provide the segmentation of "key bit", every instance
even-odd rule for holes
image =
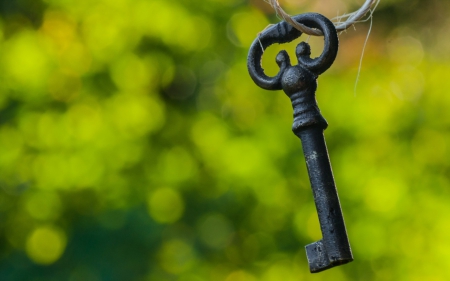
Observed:
[[[294,16],[293,19],[309,27],[320,29],[324,35],[324,50],[318,58],[311,59],[310,45],[302,41],[296,48],[297,65],[292,66],[288,54],[283,50],[278,53],[276,61],[280,68],[278,74],[273,77],[267,76],[261,66],[261,60],[264,50],[269,46],[275,43],[287,43],[299,37],[302,33],[285,22],[281,22],[261,32],[250,47],[248,58],[248,68],[250,76],[259,87],[269,90],[283,90],[291,100],[294,111],[294,120],[292,130],[301,141],[319,220],[323,238],[305,247],[311,273],[319,272],[335,266],[351,262],[353,258],[344,222],[323,132],[327,128],[328,124],[320,112],[315,97],[318,76],[328,69],[336,58],[339,43],[336,30],[332,22],[322,15],[314,13],[309,13]]]

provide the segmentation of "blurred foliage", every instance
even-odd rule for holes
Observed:
[[[313,276],[309,273],[304,247],[321,236],[300,143],[291,131],[292,111],[288,98],[282,93],[260,90],[249,78],[246,68],[247,48],[262,29],[278,20],[264,0],[222,0],[13,0],[0,3],[0,280],[27,281],[55,280],[84,281],[119,280],[173,281],[384,280],[449,280],[450,254],[450,157],[449,78],[450,68],[449,3],[445,1],[383,0],[376,12],[359,79],[356,83],[359,62],[369,23],[362,23],[340,35],[341,45],[337,61],[319,80],[317,98],[321,109],[330,126],[325,132],[355,261]],[[355,10],[361,1],[286,1],[281,1],[289,13],[320,12],[332,18],[339,12]],[[291,44],[271,47],[265,54],[263,63],[268,72],[276,74],[275,55],[283,47],[291,53],[302,38]],[[321,38],[310,38],[314,53],[321,53]]]

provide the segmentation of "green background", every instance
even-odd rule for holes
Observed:
[[[450,2],[444,1],[383,0],[376,10],[358,81],[358,66],[371,20],[359,24],[340,34],[340,50],[335,64],[320,77],[317,98],[321,110],[330,125],[325,134],[355,262],[314,275],[309,273],[304,246],[321,238],[319,227],[300,142],[291,131],[292,109],[289,100],[282,91],[265,91],[254,85],[247,72],[246,57],[249,45],[267,25],[279,21],[268,4],[260,0],[18,0],[0,2],[0,280],[46,281],[50,280],[91,281],[114,280],[179,281],[418,280],[450,280],[450,113],[450,42],[448,38]],[[279,1],[290,14],[318,12],[331,18],[357,9],[363,1],[286,1]],[[263,65],[269,74],[276,74],[275,56],[280,49],[287,49],[292,56],[296,44],[308,37],[304,36],[293,43],[269,48],[264,55]],[[322,38],[310,38],[314,56],[321,53]]]

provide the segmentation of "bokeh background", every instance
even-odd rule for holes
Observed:
[[[280,21],[264,0],[6,0],[0,2],[0,281],[100,281],[105,280],[182,281],[417,280],[450,280],[450,38],[450,1],[382,0],[376,11],[358,79],[358,66],[371,20],[359,24],[340,35],[341,46],[336,62],[319,80],[317,100],[329,126],[325,134],[355,261],[311,276],[303,246],[322,238],[300,143],[291,131],[292,111],[289,100],[281,91],[271,92],[260,89],[249,78],[246,68],[246,56],[249,45],[266,25]],[[364,0],[314,1],[279,0],[289,14],[319,12],[331,18],[357,9]],[[308,37],[302,37],[291,44],[273,46],[265,52],[263,64],[270,74],[276,73],[275,54],[284,47],[292,55],[296,44]],[[321,52],[322,38],[309,38],[316,56]]]

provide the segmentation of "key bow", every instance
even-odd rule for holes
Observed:
[[[292,68],[289,57],[286,51],[280,51],[276,58],[276,61],[280,68],[278,74],[273,77],[267,76],[261,66],[261,61],[264,50],[271,45],[277,43],[281,44],[290,42],[302,35],[302,33],[284,21],[272,26],[261,32],[259,36],[255,39],[250,48],[248,58],[248,69],[251,77],[256,84],[260,87],[269,90],[283,90],[282,79],[287,69]],[[332,22],[322,15],[315,13],[308,13],[298,15],[293,17],[294,20],[307,26],[321,30],[324,34],[324,48],[322,53],[318,58],[310,59],[310,47],[308,43],[302,41],[297,47],[296,52],[298,63],[297,68],[301,69],[303,73],[309,72],[315,76],[315,78],[329,68],[335,60],[337,54],[339,42],[336,30]],[[289,89],[289,86],[295,86],[288,83],[284,85]],[[295,85],[297,81],[291,80]]]

